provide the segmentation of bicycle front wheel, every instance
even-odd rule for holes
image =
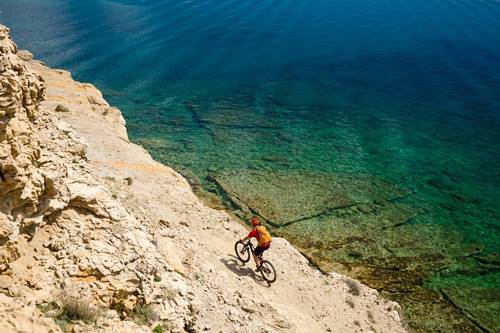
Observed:
[[[235,244],[235,251],[238,258],[238,259],[244,263],[248,262],[250,259],[250,254],[249,247],[244,243],[240,241],[237,241]]]
[[[261,262],[261,267],[260,271],[262,276],[267,282],[272,283],[276,281],[276,272],[272,264],[268,261],[265,260]]]

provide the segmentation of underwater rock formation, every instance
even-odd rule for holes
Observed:
[[[460,288],[449,286],[423,288],[440,272],[478,274],[463,265],[467,258],[481,254],[481,245],[466,243],[462,234],[443,225],[413,222],[419,211],[404,201],[411,193],[377,177],[365,174],[345,174],[302,171],[281,171],[241,170],[230,172],[212,172],[208,178],[216,185],[218,193],[235,212],[244,218],[256,213],[272,226],[273,233],[288,239],[319,268],[326,272],[336,270],[360,280],[372,287],[384,292],[386,296],[401,303],[411,327],[418,332],[440,331],[467,332],[493,332],[498,330],[498,322],[495,315],[499,304],[495,299],[499,291],[474,286],[465,284]],[[428,311],[429,307],[436,311]]]

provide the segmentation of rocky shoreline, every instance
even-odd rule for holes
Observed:
[[[337,273],[323,274],[309,265],[309,261],[284,239],[276,238],[268,257],[278,268],[278,281],[270,287],[248,266],[241,265],[233,255],[233,242],[246,233],[245,227],[233,221],[227,213],[209,208],[199,201],[184,178],[170,168],[154,161],[146,151],[128,140],[125,122],[119,110],[110,106],[94,86],[74,81],[68,71],[50,69],[25,51],[18,51],[5,26],[0,27],[0,171],[0,332],[193,332],[202,331],[227,332],[406,332],[397,303],[381,298],[376,291]]]
[[[493,256],[483,260],[486,264],[470,266],[462,262],[485,257],[479,244],[468,244],[461,233],[436,224],[416,224],[412,222],[420,211],[404,201],[413,193],[396,185],[369,174],[358,174],[288,170],[282,171],[242,170],[237,172],[212,171],[207,179],[215,186],[213,191],[234,214],[244,219],[256,214],[264,219],[274,234],[287,239],[320,270],[326,273],[333,271],[348,275],[381,292],[384,296],[397,302],[402,306],[404,317],[413,332],[496,332],[498,327],[496,318],[495,289],[473,285],[448,285],[440,288],[431,285],[433,274],[441,273],[446,277],[457,271],[469,276],[488,274],[494,261]]]

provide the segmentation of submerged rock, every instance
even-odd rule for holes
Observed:
[[[372,287],[385,292],[391,298],[403,303],[405,316],[417,332],[441,331],[452,332],[479,332],[481,326],[496,332],[498,323],[494,314],[498,307],[492,298],[486,300],[479,291],[476,296],[472,290],[450,288],[440,292],[422,288],[435,272],[457,269],[457,263],[481,251],[481,246],[466,243],[463,235],[442,225],[427,223],[411,223],[420,211],[413,206],[394,199],[405,198],[410,192],[374,176],[363,174],[343,174],[300,171],[276,171],[248,170],[242,171],[212,173],[210,180],[217,185],[221,194],[239,211],[249,211],[258,214],[274,227],[272,232],[289,240],[323,271],[340,271],[358,279]],[[428,184],[442,190],[451,190],[452,186],[447,182],[432,178]],[[481,307],[488,309],[479,314]]]
[[[275,226],[282,226],[298,221],[315,217],[336,210],[362,204],[372,203],[376,201],[383,202],[407,195],[408,191],[399,188],[374,176],[364,175],[325,173],[302,171],[276,171],[247,170],[241,171],[213,173],[210,177],[231,200],[243,204]]]
[[[465,287],[445,289],[442,291],[448,300],[450,302],[462,313],[477,326],[481,327],[483,331],[500,332],[500,324],[497,318],[500,308],[500,290],[488,288],[472,288],[463,286]]]
[[[484,333],[484,331],[464,316],[462,312],[450,303],[444,295],[436,291],[422,288],[416,288],[412,293],[384,293],[388,298],[399,301],[403,308],[404,317],[415,333],[440,332]]]

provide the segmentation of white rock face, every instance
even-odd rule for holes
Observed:
[[[135,307],[151,297],[154,274],[162,274],[171,268],[163,264],[149,231],[117,201],[87,161],[86,144],[67,123],[62,122],[49,110],[39,107],[45,95],[45,81],[34,71],[28,68],[26,61],[32,60],[26,51],[17,54],[16,46],[9,36],[7,27],[0,26],[0,202],[0,271],[4,280],[0,290],[9,296],[15,296],[27,304],[40,303],[56,299],[57,293],[69,293],[78,298],[86,296],[91,303],[116,311],[117,319],[129,317]],[[3,297],[0,304],[5,307],[4,315],[12,312],[12,325],[1,330],[24,331],[23,318],[28,317],[24,308],[9,307],[8,299]],[[98,91],[90,85],[82,85],[86,91],[93,91],[86,96],[90,104],[109,108]],[[189,312],[186,304],[184,311],[180,306],[176,310],[181,321]],[[113,116],[123,128],[122,114]],[[136,324],[127,323],[137,330],[142,331]],[[36,308],[29,308],[29,313],[37,312]],[[12,306],[20,300],[13,300]]]
[[[40,156],[39,142],[34,134],[33,129],[38,106],[43,98],[45,88],[42,79],[32,71],[28,71],[26,67],[15,54],[17,49],[9,35],[6,27],[0,26],[0,194],[0,261],[0,271],[5,270],[11,262],[19,257],[16,241],[20,231],[39,221],[37,205],[40,197],[44,191],[44,182],[42,172],[36,167]]]
[[[278,280],[270,287],[255,273],[253,264],[243,265],[234,258],[234,242],[249,232],[225,213],[206,207],[194,195],[185,179],[171,169],[154,161],[144,149],[128,141],[124,119],[119,110],[110,106],[94,86],[74,81],[67,71],[50,69],[33,58],[29,52],[17,50],[5,26],[0,27],[0,332],[60,332],[53,320],[59,311],[47,311],[47,306],[69,297],[103,313],[94,321],[86,322],[75,320],[68,322],[64,330],[76,332],[150,332],[158,324],[167,332],[195,332],[202,331],[225,332],[356,332],[361,331],[406,332],[397,314],[397,304],[382,299],[372,290],[360,285],[360,296],[349,295],[349,287],[340,275],[325,276],[310,266],[307,260],[284,239],[275,238],[266,256],[277,268]]]

